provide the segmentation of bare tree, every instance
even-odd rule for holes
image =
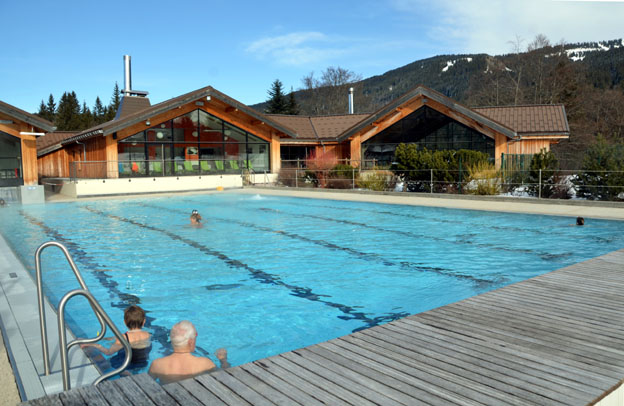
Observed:
[[[306,94],[305,103],[302,107],[302,111],[308,114],[316,115],[331,114],[343,114],[347,112],[348,106],[347,100],[348,90],[350,86],[357,87],[356,83],[362,80],[362,76],[350,70],[339,67],[331,66],[321,73],[320,79],[317,79],[312,72],[302,78],[303,88]]]
[[[537,34],[532,42],[529,43],[527,47],[527,51],[530,52],[539,49],[552,46],[548,38],[543,34]]]

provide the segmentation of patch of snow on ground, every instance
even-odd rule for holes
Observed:
[[[449,68],[453,66],[456,61],[452,60],[454,61],[447,61],[447,65],[443,68],[442,67],[442,72],[446,72]]]

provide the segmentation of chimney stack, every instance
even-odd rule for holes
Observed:
[[[349,110],[349,114],[354,114],[354,105],[353,96],[354,88],[352,87],[350,88],[349,89],[349,104],[348,108]]]
[[[132,88],[131,79],[131,59],[130,55],[125,55],[123,56],[124,64],[124,95],[129,96]]]

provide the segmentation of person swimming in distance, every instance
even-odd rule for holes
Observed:
[[[5,200],[0,198],[0,207],[5,206],[6,204],[6,202],[4,201]]]
[[[576,221],[576,225],[579,226],[583,226],[585,221],[583,217],[577,217]]]
[[[202,226],[201,222],[202,218],[200,214],[199,214],[197,210],[193,210],[191,215],[190,218],[190,222],[191,226],[197,227],[201,227]]]

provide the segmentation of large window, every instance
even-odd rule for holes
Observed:
[[[202,110],[198,109],[184,115],[154,126],[119,142],[118,147],[120,176],[202,174],[225,172],[237,173],[246,168],[256,171],[270,171],[269,157],[270,143],[249,133]]]
[[[0,187],[5,186],[16,186],[23,185],[23,180],[21,160],[21,140],[18,138],[6,133],[0,131]]]
[[[429,150],[456,150],[465,149],[486,152],[493,160],[495,152],[495,144],[493,139],[470,128],[430,108],[425,106],[392,125],[362,144],[362,157],[368,163],[374,162],[381,165],[388,164],[394,161],[394,152],[397,146],[401,143],[418,145],[419,149],[427,148]]]

